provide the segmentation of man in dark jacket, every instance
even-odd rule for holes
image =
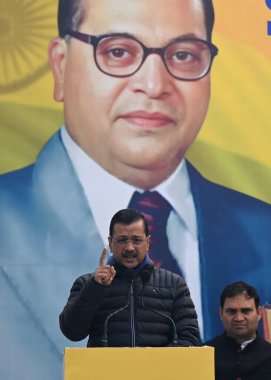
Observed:
[[[242,281],[238,281],[225,287],[220,298],[220,316],[225,329],[225,333],[206,342],[206,345],[215,347],[215,376],[216,380],[271,380],[271,344],[258,336],[257,331],[258,324],[261,317],[261,310],[259,306],[260,302],[259,297],[255,288]]]
[[[196,313],[186,284],[183,278],[169,271],[159,268],[155,268],[147,254],[150,243],[147,221],[143,215],[132,209],[119,210],[113,217],[110,226],[109,246],[112,253],[108,263],[105,263],[106,247],[103,251],[100,260],[100,265],[93,274],[87,274],[80,277],[73,284],[68,302],[60,316],[60,327],[64,335],[71,340],[78,341],[89,336],[88,346],[131,346],[191,346],[198,345],[199,333]]]

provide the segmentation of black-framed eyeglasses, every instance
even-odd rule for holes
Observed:
[[[144,238],[135,237],[130,239],[129,239],[125,237],[113,238],[112,236],[112,241],[114,241],[117,245],[122,246],[126,246],[130,241],[132,245],[137,246],[141,245],[142,244],[148,240],[148,237],[144,239]]]
[[[108,75],[115,77],[126,77],[131,76],[137,72],[150,54],[156,54],[161,57],[168,72],[175,78],[180,80],[191,81],[200,79],[207,75],[210,70],[214,58],[218,53],[218,48],[208,41],[197,38],[190,38],[180,37],[173,40],[165,46],[160,48],[152,47],[147,47],[141,42],[131,35],[124,33],[105,34],[97,36],[85,34],[77,31],[67,30],[66,35],[92,45],[94,49],[94,59],[99,70]]]

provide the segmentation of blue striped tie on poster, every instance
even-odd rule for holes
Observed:
[[[271,203],[271,127],[270,109],[271,67],[271,1],[248,0],[228,1],[214,1],[215,21],[212,42],[220,49],[211,69],[211,98],[207,115],[197,138],[187,153],[187,157],[202,175],[209,180],[260,201],[262,210]],[[94,270],[99,261],[90,252],[99,254],[104,241],[97,231],[96,221],[87,221],[85,227],[78,223],[75,240],[67,246],[69,238],[66,234],[74,235],[72,220],[66,232],[59,232],[56,222],[67,223],[67,219],[78,220],[73,212],[68,213],[63,209],[59,215],[60,220],[51,222],[52,232],[45,237],[42,220],[30,229],[27,222],[22,219],[11,228],[16,212],[8,213],[6,205],[10,200],[6,192],[0,199],[2,209],[5,213],[0,216],[0,267],[1,306],[0,329],[1,333],[0,354],[0,378],[41,379],[61,379],[64,346],[85,346],[86,342],[72,343],[62,336],[58,326],[58,317],[67,299],[70,287],[78,275]],[[58,130],[64,122],[63,105],[52,100],[54,84],[48,61],[48,43],[57,33],[57,1],[0,0],[0,55],[0,172],[3,176],[0,185],[0,193],[8,188],[11,179],[7,174],[33,164],[46,143]],[[271,289],[268,270],[269,260],[263,256],[247,259],[254,263],[239,278],[237,269],[247,265],[246,256],[225,259],[217,257],[221,254],[220,249],[213,258],[214,266],[223,266],[225,274],[221,273],[221,280],[243,279],[260,289],[262,303],[271,303]],[[261,252],[267,252],[268,241],[264,237],[271,228],[270,211],[263,211],[264,216],[254,214],[254,225],[248,228],[249,234],[244,233],[243,239],[247,238],[243,246],[250,256],[261,239]],[[201,289],[203,320],[205,325],[205,313],[217,313],[218,299],[205,303],[206,291]],[[29,198],[24,198],[25,192],[19,179],[15,185],[22,198],[16,207],[27,214],[28,219],[32,211],[28,207]],[[234,236],[231,242],[220,241],[221,251],[238,249]],[[55,163],[60,175],[53,178],[46,196],[51,197],[62,171]],[[65,253],[72,256],[72,250],[80,254],[80,260],[74,261],[65,258]],[[52,216],[43,203],[38,210],[41,215]],[[94,236],[91,243],[85,243],[81,237],[90,233]],[[244,208],[246,203],[236,204],[232,203],[232,214],[238,208]],[[232,277],[225,275],[231,264],[236,270]],[[201,280],[206,282],[212,269],[207,268]],[[216,206],[211,197],[207,199],[208,209]],[[217,229],[221,240],[223,235],[214,221],[210,228]],[[249,220],[250,216],[245,212],[237,218]],[[62,190],[64,195],[70,189],[68,185]],[[42,181],[38,190],[43,191],[45,186]],[[266,222],[260,233],[262,218]],[[59,193],[56,203],[63,202]],[[75,202],[72,194],[68,202]],[[36,246],[37,236],[42,240]],[[207,321],[205,332],[210,329]],[[219,288],[216,295],[223,289]]]

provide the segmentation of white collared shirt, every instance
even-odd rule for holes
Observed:
[[[255,340],[257,338],[253,338],[253,339],[246,341],[243,342],[240,347],[241,347],[241,350],[244,350],[246,346]]]
[[[185,162],[183,159],[172,175],[155,188],[148,190],[156,190],[170,203],[173,208],[169,216],[167,226],[167,233],[170,250],[177,261],[183,273],[191,294],[191,296],[196,308],[201,335],[203,336],[203,328],[201,294],[199,254],[197,232],[196,214]],[[109,244],[107,238],[109,234],[109,223],[112,217],[119,209],[126,209],[135,190],[142,192],[145,190],[136,188],[115,177],[106,171],[87,155],[74,141],[63,126],[61,129],[61,137],[66,150],[85,193],[99,232],[103,240],[105,245]]]

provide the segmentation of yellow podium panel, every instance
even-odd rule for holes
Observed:
[[[64,377],[65,380],[91,380],[95,379],[102,380],[175,380],[181,379],[186,380],[214,380],[214,348],[210,347],[171,347],[151,348],[148,347],[144,348],[65,348]]]

